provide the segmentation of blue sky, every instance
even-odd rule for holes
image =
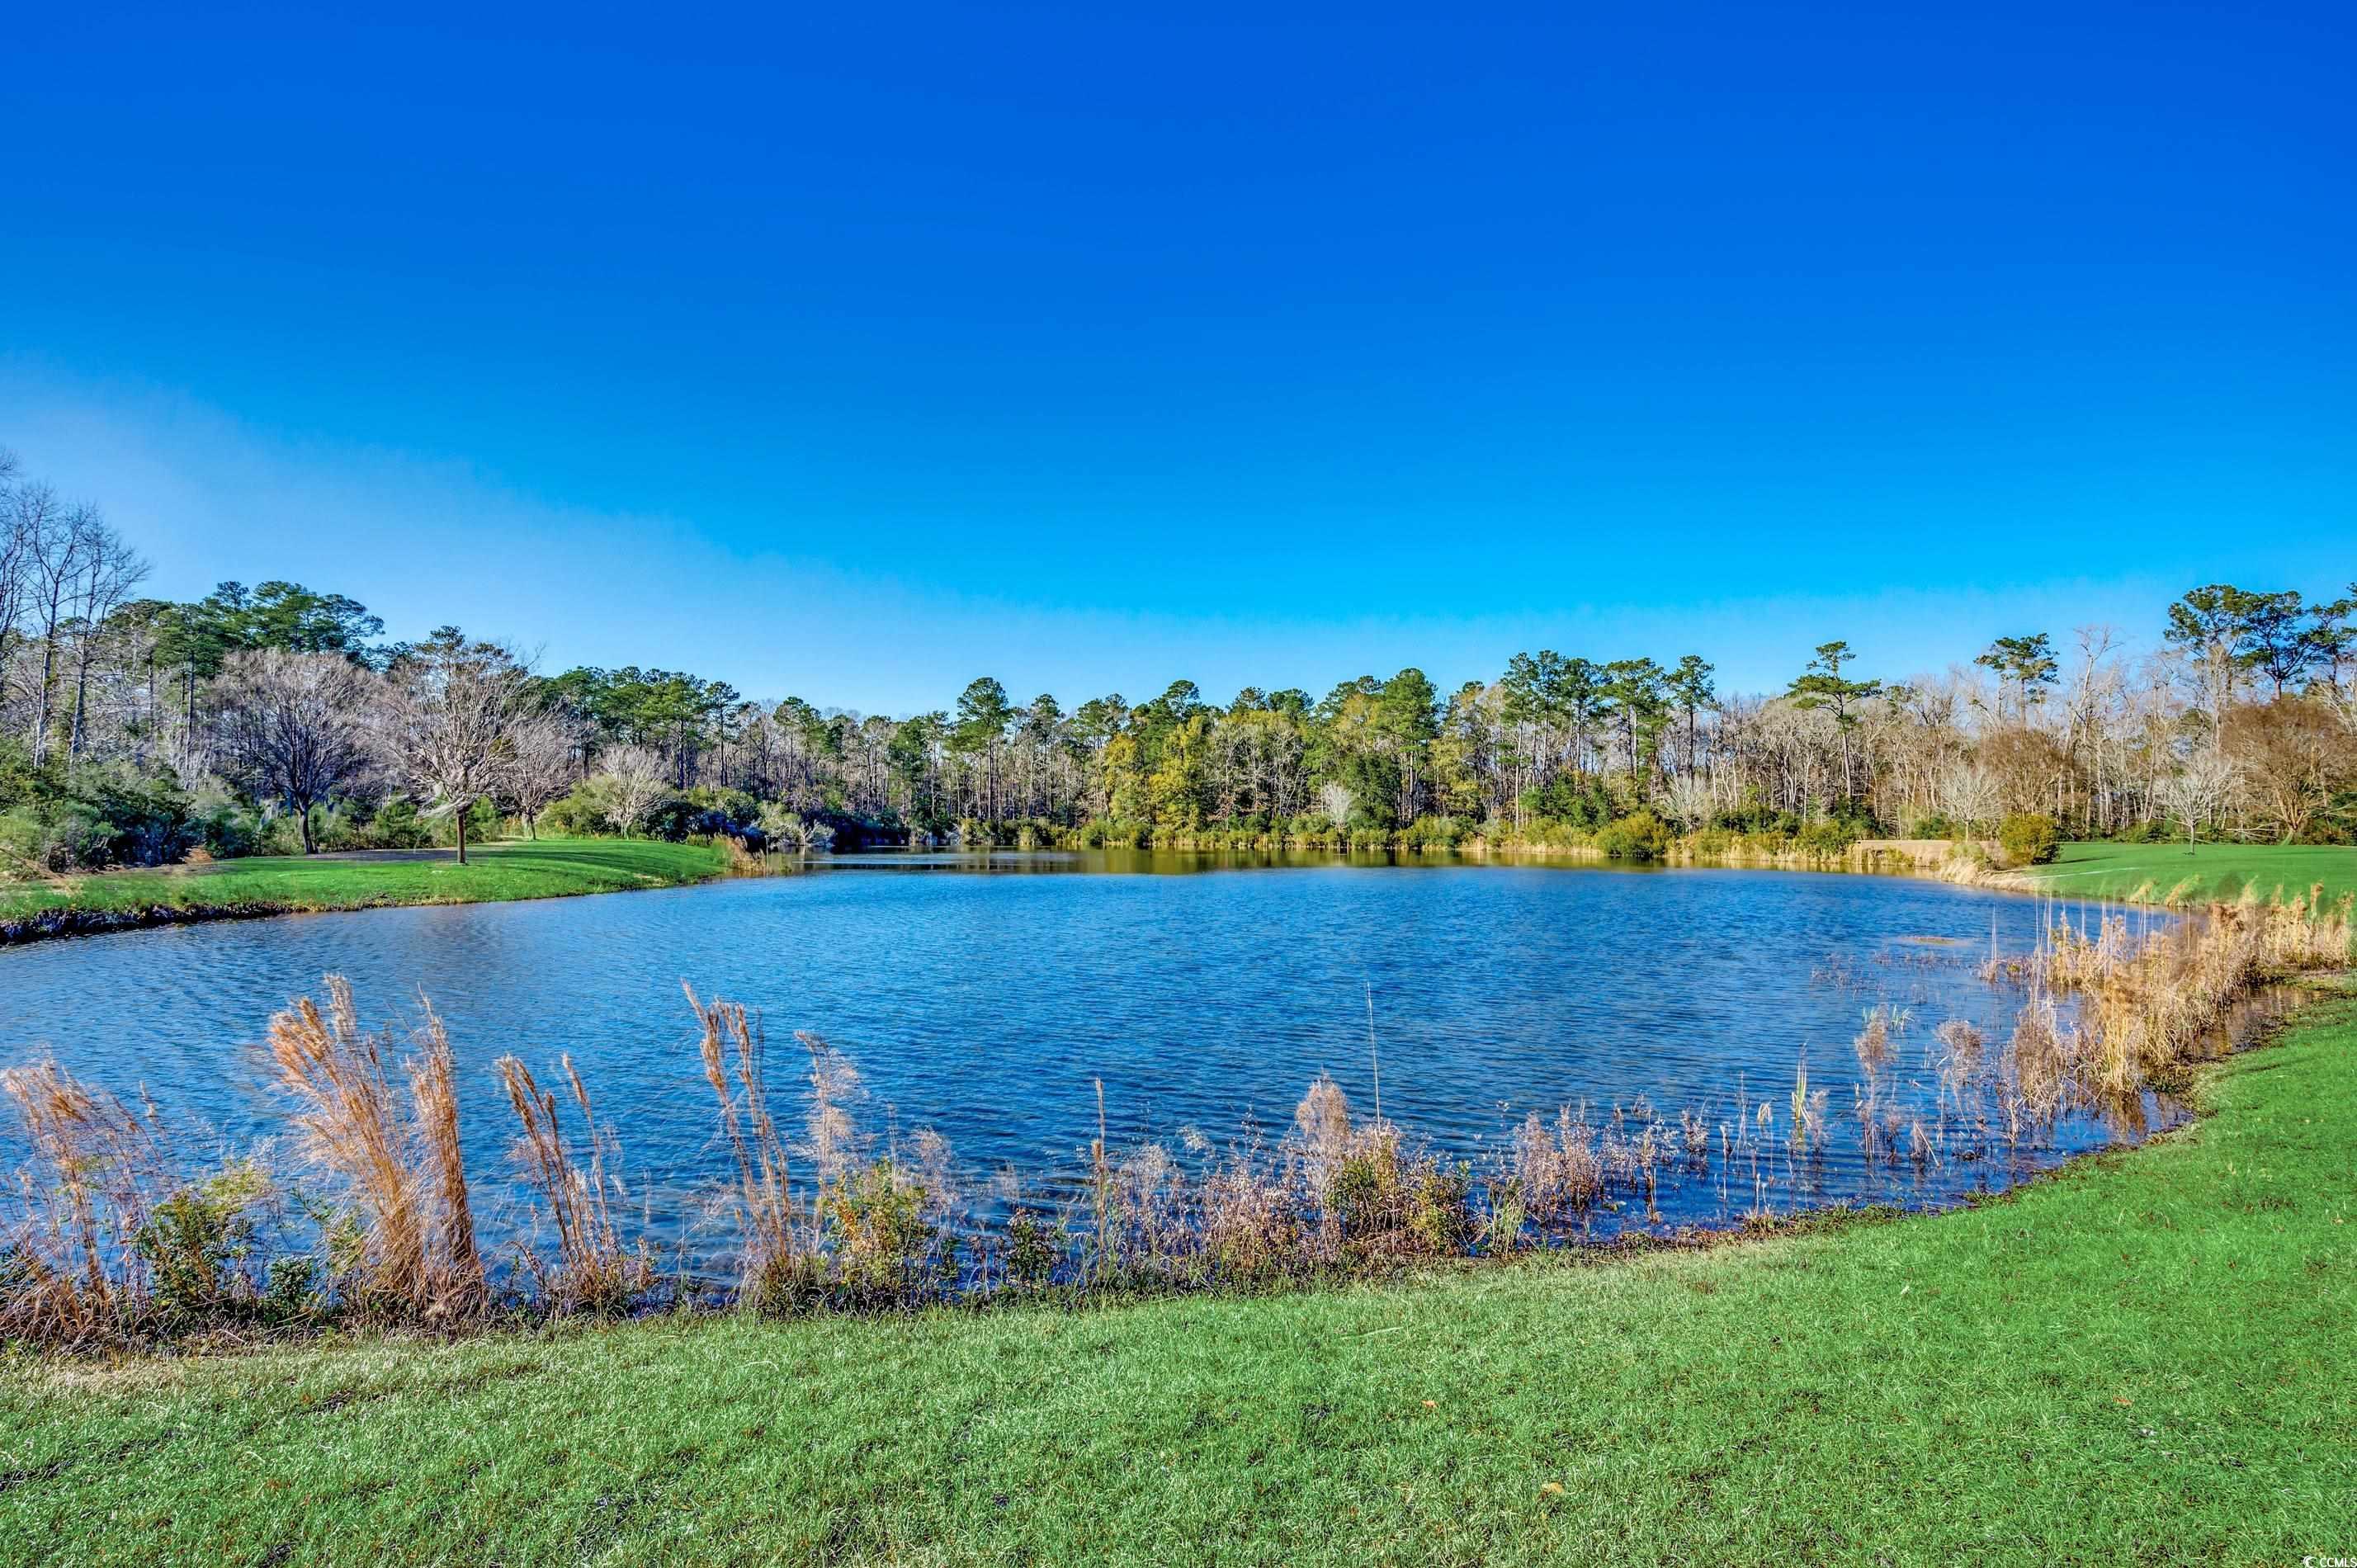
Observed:
[[[1494,674],[1516,648],[1714,658],[1735,686],[1779,684],[1826,637],[1847,637],[1877,674],[1939,668],[2000,634],[2104,620],[2149,639],[2167,597],[2201,580],[2336,591],[2357,567],[2357,148],[2346,6],[1968,6],[1387,8],[931,7],[704,12],[495,7],[380,21],[238,7],[42,7],[11,22],[5,243],[0,243],[0,440],[67,490],[94,499],[156,559],[159,592],[284,575],[364,598],[404,635],[447,619],[540,648],[548,663],[651,661],[871,710],[942,705],[975,672],[1062,696],[1331,682],[1413,661],[1444,683]]]

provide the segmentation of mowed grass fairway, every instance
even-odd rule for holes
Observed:
[[[2357,1001],[2319,1002],[2283,1042],[2205,1073],[2206,1122],[1965,1211],[1615,1262],[1533,1261],[1364,1287],[1253,1299],[1188,1299],[1075,1312],[1041,1307],[880,1319],[667,1321],[438,1346],[387,1342],[106,1367],[23,1361],[0,1372],[0,1552],[14,1562],[2285,1562],[2357,1547]]]
[[[544,840],[469,845],[469,863],[462,867],[450,851],[381,852],[340,855],[248,857],[207,865],[85,875],[50,882],[0,885],[0,921],[67,909],[97,913],[264,907],[296,912],[393,905],[500,901],[679,885],[717,876],[726,865],[724,851],[705,846],[622,840]]]
[[[2027,867],[2010,875],[2030,889],[2067,898],[2159,901],[2179,889],[2179,902],[2233,901],[2252,888],[2262,902],[2307,896],[2313,884],[2323,883],[2328,903],[2357,890],[2357,847],[2210,843],[2137,844],[2089,842],[2063,843],[2056,863]]]

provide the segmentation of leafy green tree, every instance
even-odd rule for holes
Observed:
[[[167,606],[156,618],[152,660],[159,666],[173,671],[181,710],[179,768],[185,772],[192,767],[197,734],[197,708],[199,688],[220,674],[228,653],[238,647],[209,601]]]
[[[1786,693],[1796,708],[1831,707],[1840,742],[1842,767],[1842,797],[1845,803],[1855,800],[1851,735],[1857,723],[1854,706],[1877,695],[1883,689],[1880,682],[1851,680],[1842,675],[1843,668],[1854,656],[1846,641],[1835,640],[1818,646],[1803,674],[1792,682]]]
[[[1565,660],[1551,694],[1551,703],[1570,736],[1570,756],[1575,774],[1584,773],[1587,735],[1605,720],[1608,699],[1605,693],[1606,679],[1603,667],[1580,656]]]
[[[1153,824],[1158,832],[1185,834],[1202,827],[1202,785],[1210,722],[1203,713],[1198,710],[1167,732],[1161,752],[1146,783],[1147,804]]]
[[[708,680],[685,672],[630,666],[609,671],[592,669],[572,670],[544,684],[543,700],[560,699],[589,720],[606,741],[652,746],[662,751],[671,768],[673,788],[685,789],[692,780],[701,753],[722,737],[722,717],[741,703],[740,693],[726,682]]]
[[[913,715],[898,725],[888,746],[888,765],[909,799],[911,823],[921,830],[935,832],[946,824],[949,814],[942,808],[937,756],[950,724],[948,714],[938,711]]]
[[[1067,718],[1056,698],[1051,693],[1040,693],[1017,716],[1016,728],[1021,744],[1020,757],[1023,777],[1021,811],[1024,815],[1052,815],[1052,803],[1048,798],[1051,782],[1067,772],[1075,761],[1066,736]]]
[[[2026,717],[2029,708],[2040,702],[2058,678],[2059,664],[2047,634],[2042,632],[2022,637],[1999,637],[1974,662],[1995,672],[1999,683],[1999,718],[2004,716],[2005,694],[2009,688],[2016,696],[2016,716]]]
[[[1394,796],[1398,822],[1404,825],[1418,816],[1429,771],[1431,745],[1439,736],[1439,702],[1437,690],[1422,671],[1408,667],[1383,684],[1374,700],[1372,729],[1380,745],[1395,759],[1397,775]]]
[[[1100,754],[1099,768],[1105,814],[1117,822],[1149,823],[1153,814],[1146,790],[1146,763],[1137,734],[1126,729],[1110,737]]]
[[[2357,659],[2357,625],[2352,625],[2352,616],[2357,616],[2357,583],[2350,584],[2348,596],[2312,607],[2309,625],[2303,635],[2308,646],[2309,667],[2322,670],[2337,693]]]
[[[2317,650],[2304,622],[2306,615],[2302,596],[2297,591],[2257,594],[2245,619],[2241,657],[2244,664],[2268,678],[2277,700],[2306,671]]]
[[[987,795],[978,814],[994,822],[1004,819],[998,785],[999,751],[1016,714],[1001,682],[985,676],[971,682],[957,701],[955,725],[950,740],[953,749],[966,755],[982,754],[985,759]]]
[[[1665,676],[1665,690],[1684,717],[1685,770],[1691,774],[1696,769],[1699,713],[1716,706],[1717,694],[1713,680],[1715,667],[1697,655],[1689,653]]]
[[[1514,737],[1506,761],[1523,774],[1526,787],[1543,784],[1553,749],[1549,736],[1556,718],[1553,705],[1555,686],[1559,680],[1561,658],[1552,650],[1543,650],[1535,656],[1521,652],[1512,655],[1500,683],[1500,719]],[[1512,791],[1518,802],[1527,788]]]
[[[1665,672],[1650,657],[1613,661],[1603,667],[1600,691],[1605,715],[1620,736],[1626,771],[1631,791],[1641,799],[1648,792],[1641,782],[1640,764],[1641,747],[1657,735],[1666,711]]]
[[[1535,785],[1544,786],[1560,762],[1567,760],[1575,775],[1584,773],[1588,735],[1606,720],[1609,704],[1603,668],[1582,657],[1566,658],[1548,649],[1536,655],[1517,654],[1512,659],[1502,682],[1501,716],[1509,724],[1530,732],[1531,752],[1527,758]]]
[[[368,656],[367,640],[382,633],[382,621],[357,601],[342,594],[320,594],[291,582],[273,581],[261,584],[253,592],[245,618],[244,639],[248,646],[274,647],[303,652],[336,652],[364,660]]]
[[[2217,584],[2193,588],[2169,607],[2164,639],[2182,648],[2201,676],[2208,698],[2213,746],[2222,744],[2224,715],[2232,698],[2235,671],[2247,667],[2253,618],[2260,610],[2264,596],[2230,585]]]

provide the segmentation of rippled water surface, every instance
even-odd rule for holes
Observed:
[[[1786,1101],[1802,1058],[1838,1117],[1851,1103],[1862,1011],[1884,1001],[1906,1011],[1894,1069],[1901,1095],[1931,1093],[1922,1051],[1941,1020],[1964,1017],[2001,1040],[2019,998],[1975,977],[1993,940],[2018,951],[2034,940],[2038,905],[1925,881],[1805,873],[1450,864],[1236,865],[1173,855],[849,856],[808,873],[673,890],[517,904],[385,910],[169,929],[0,950],[0,1059],[51,1047],[76,1072],[205,1119],[233,1142],[265,1131],[269,1108],[255,1047],[269,1014],[331,972],[350,977],[368,1021],[413,1015],[422,990],[446,1018],[459,1054],[475,1169],[502,1172],[510,1127],[489,1063],[511,1051],[538,1068],[568,1051],[623,1140],[626,1166],[642,1190],[675,1195],[720,1171],[680,981],[756,1005],[785,1051],[796,1028],[823,1033],[861,1069],[879,1131],[936,1127],[966,1165],[1045,1183],[1071,1172],[1094,1130],[1099,1079],[1115,1144],[1196,1129],[1218,1143],[1251,1122],[1282,1130],[1310,1076],[1330,1071],[1361,1111],[1373,1100],[1367,998],[1372,993],[1384,1112],[1450,1150],[1483,1158],[1526,1110],[1645,1101],[1670,1118],[1689,1105],[1726,1121],[1741,1082],[1752,1101]],[[1868,1171],[1846,1138],[1824,1151],[1807,1197],[1924,1201],[2002,1179],[1982,1163]],[[1707,1181],[1666,1205],[1673,1219],[1724,1214],[1728,1199]],[[2057,1129],[2041,1158],[2106,1140],[2105,1127],[2085,1119]]]

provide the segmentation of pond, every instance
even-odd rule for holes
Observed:
[[[2016,952],[2034,942],[2041,904],[1918,879],[1741,870],[1194,856],[1106,853],[836,856],[793,874],[679,889],[526,903],[393,909],[163,929],[0,950],[0,1062],[52,1050],[72,1070],[244,1145],[276,1124],[258,1043],[270,1015],[332,972],[349,977],[370,1025],[413,1020],[421,992],[444,1016],[457,1052],[471,1168],[496,1187],[513,1126],[490,1064],[511,1052],[543,1075],[568,1052],[619,1139],[631,1206],[665,1230],[724,1165],[680,982],[759,1010],[781,1083],[804,1065],[793,1031],[822,1034],[858,1067],[876,1147],[931,1127],[976,1181],[1050,1197],[1074,1190],[1102,1105],[1115,1151],[1152,1138],[1178,1152],[1285,1132],[1311,1077],[1329,1072],[1362,1116],[1380,1094],[1385,1116],[1480,1170],[1496,1166],[1523,1115],[1586,1102],[1590,1119],[1699,1116],[1712,1156],[1660,1194],[1658,1222],[1706,1221],[1841,1200],[1936,1204],[2172,1115],[2148,1101],[2119,1118],[2077,1110],[2018,1140],[1949,1127],[1932,1055],[1937,1026],[1964,1019],[1998,1057],[2021,996],[1978,973],[1993,945]],[[1849,1122],[1865,1078],[1852,1042],[1878,1006],[1893,1027],[1881,1087],[1888,1125],[1931,1124],[1940,1138],[1929,1155],[1868,1161],[1854,1134],[1824,1136],[1806,1161],[1727,1158],[1766,1101],[1781,1139],[1800,1066],[1836,1123]],[[0,1159],[23,1152],[12,1127],[0,1133]]]

